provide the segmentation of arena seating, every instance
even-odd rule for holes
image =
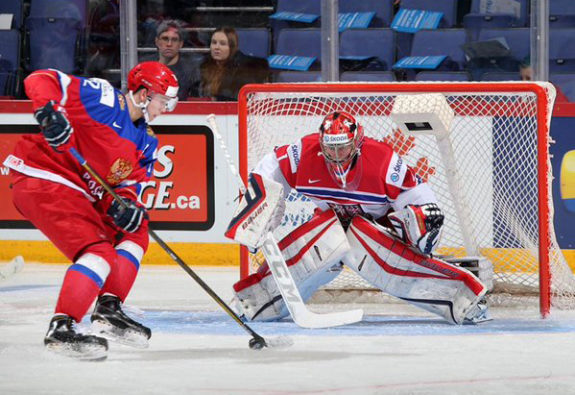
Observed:
[[[366,56],[375,57],[384,62],[389,71],[394,62],[395,50],[395,35],[392,29],[383,29],[352,29],[342,32],[340,36],[339,49],[339,53],[340,57],[351,56]]]

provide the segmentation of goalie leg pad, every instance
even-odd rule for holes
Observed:
[[[315,215],[307,222],[296,229],[278,243],[293,278],[304,301],[308,300],[318,288],[334,279],[341,271],[340,260],[350,249],[345,233],[335,214],[332,209]],[[280,319],[289,314],[267,264],[263,264],[257,272],[234,284],[234,289],[241,311],[246,318],[257,321],[268,321]]]
[[[494,271],[493,264],[487,258],[480,256],[469,256],[465,257],[456,257],[440,258],[447,262],[464,268],[468,270],[476,276],[487,287],[488,291],[492,291],[494,286]]]
[[[455,324],[461,324],[479,302],[486,292],[486,288],[470,271],[424,255],[414,250],[393,236],[384,228],[361,217],[355,217],[347,233],[352,250],[341,260],[348,266],[368,282],[385,292],[438,315]]]

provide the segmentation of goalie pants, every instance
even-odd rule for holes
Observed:
[[[400,298],[416,306],[441,316],[451,323],[460,324],[474,314],[476,306],[487,290],[485,286],[469,271],[419,253],[391,235],[386,229],[360,216],[355,217],[345,234],[333,211],[329,210],[316,215],[285,238],[278,244],[305,302],[322,285],[330,281],[339,273],[340,260],[370,284],[393,296]],[[245,317],[255,320],[274,320],[288,315],[287,310],[266,264],[257,272],[233,285]]]
[[[25,176],[17,172],[11,172],[13,176],[13,202],[18,211],[38,229],[73,263],[67,270],[56,306],[55,313],[68,315],[80,322],[98,295],[106,293],[117,295],[123,302],[131,289],[137,275],[141,260],[148,246],[147,220],[135,233],[119,233],[112,221],[105,213],[100,213],[93,204],[80,192],[61,184],[42,179]]]

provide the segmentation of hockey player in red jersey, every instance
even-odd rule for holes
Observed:
[[[53,317],[44,340],[47,349],[83,359],[101,359],[106,357],[108,347],[107,338],[138,347],[146,347],[151,336],[150,329],[128,317],[121,308],[134,282],[142,258],[148,246],[148,218],[145,208],[137,201],[141,183],[149,180],[153,170],[158,142],[147,123],[166,111],[172,111],[177,102],[178,81],[169,68],[157,62],[143,62],[133,68],[128,74],[128,92],[125,96],[104,80],[83,78],[65,74],[56,70],[41,70],[33,72],[24,82],[26,92],[32,103],[35,117],[40,125],[41,134],[24,136],[3,163],[12,170],[13,203],[20,213],[39,229],[73,263],[66,272]],[[115,201],[83,168],[68,151],[73,146],[128,204],[127,209]],[[74,328],[97,298],[96,306],[91,317],[93,334],[81,334]]]
[[[294,230],[278,243],[290,271],[305,301],[322,285],[327,283],[340,273],[343,263],[375,287],[444,318],[450,323],[477,322],[486,319],[486,307],[483,297],[487,289],[478,278],[465,269],[435,258],[431,254],[438,245],[444,218],[433,191],[389,145],[364,136],[363,130],[351,114],[335,111],[325,117],[317,133],[308,135],[293,144],[277,147],[257,164],[250,177],[248,192],[226,232],[227,236],[253,249],[260,247],[266,233],[278,226],[283,214],[283,204],[266,204],[273,201],[272,191],[280,190],[286,198],[292,188],[313,201],[317,207],[312,218]],[[234,289],[243,315],[250,320],[275,320],[286,316],[288,312],[269,269],[265,263],[258,271],[235,284]]]

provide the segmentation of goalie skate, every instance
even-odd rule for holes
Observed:
[[[99,298],[94,311],[91,317],[92,324],[91,331],[109,340],[125,345],[138,348],[146,348],[150,345],[148,341],[151,336],[151,330],[145,326],[133,320],[124,313],[121,308],[121,302],[116,296],[110,295],[104,295]]]
[[[473,325],[478,324],[484,322],[493,320],[490,314],[488,308],[487,301],[484,296],[471,311],[467,315],[463,322],[464,325]]]
[[[107,357],[108,344],[106,339],[97,336],[80,334],[76,331],[72,318],[65,315],[57,315],[52,319],[47,333],[44,339],[44,343],[47,350],[60,355],[81,360],[98,361],[105,360]]]

